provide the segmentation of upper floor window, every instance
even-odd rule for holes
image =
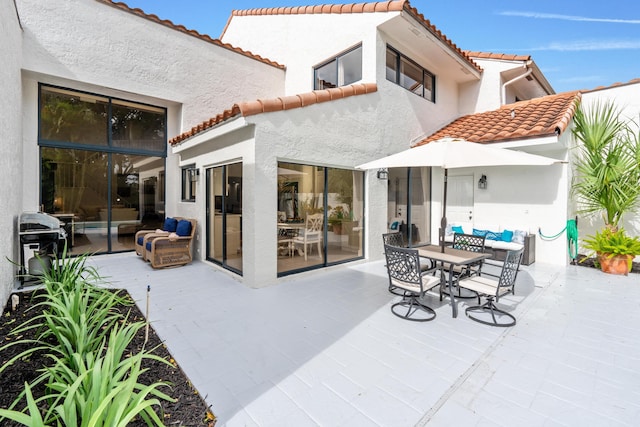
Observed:
[[[41,145],[64,144],[83,145],[90,149],[97,147],[115,151],[132,150],[161,154],[166,153],[166,109],[106,96],[96,95],[63,88],[40,85],[40,106],[39,141]]]
[[[198,179],[199,171],[194,164],[182,167],[182,178],[181,180],[182,184],[182,188],[181,195],[182,201],[189,202],[194,202],[196,197],[196,183]]]
[[[435,101],[435,76],[427,70],[389,46],[387,46],[386,61],[386,76],[387,80],[391,81],[434,103]]]
[[[314,86],[314,90],[333,88],[351,84],[362,79],[362,45],[340,54],[326,62],[314,68],[314,77],[315,81]]]

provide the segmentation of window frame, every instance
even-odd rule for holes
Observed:
[[[386,80],[390,81],[415,94],[435,104],[436,102],[436,78],[435,74],[431,72],[407,56],[403,54],[397,49],[388,44],[387,44],[385,52],[385,76]],[[402,75],[401,70],[401,66],[402,60],[403,60],[416,67],[422,71],[422,95],[413,90],[404,86],[399,82]],[[386,60],[389,50],[395,54],[395,62],[394,66],[395,74],[395,80],[391,80],[387,74],[388,70],[387,69]],[[431,91],[430,89],[431,97],[424,96],[426,95],[427,82],[430,82]]]
[[[38,82],[38,145],[42,147],[65,148],[107,152],[112,153],[120,153],[155,156],[166,158],[168,143],[167,133],[168,129],[168,111],[166,107],[146,103],[88,91],[46,83]],[[104,124],[107,134],[107,139],[104,144],[99,144],[83,142],[73,142],[65,140],[50,140],[42,137],[42,118],[43,90],[64,95],[81,97],[86,96],[92,100],[99,100],[108,104]],[[157,144],[162,148],[136,147],[121,146],[114,144],[111,127],[112,119],[112,105],[124,107],[140,107],[140,109],[158,113],[163,115],[164,133],[161,144]]]
[[[198,178],[199,174],[199,170],[195,164],[190,164],[181,167],[181,198],[182,202],[196,202],[196,185]]]
[[[118,186],[117,171],[114,175],[114,166],[119,156],[132,156],[145,158],[153,163],[158,162],[154,169],[166,172],[168,116],[166,107],[150,104],[135,100],[125,99],[102,93],[96,93],[70,87],[61,86],[39,81],[37,96],[37,127],[39,200],[43,210],[52,213],[56,212],[55,200],[51,200],[51,206],[46,205],[45,186],[50,185],[55,188],[55,183],[47,182],[48,178],[44,174],[44,166],[48,159],[45,152],[50,149],[59,150],[65,154],[73,152],[85,152],[97,156],[104,156],[106,167],[102,178],[106,181],[106,195],[101,199],[100,208],[107,206],[107,219],[103,220],[97,215],[91,215],[86,222],[105,222],[112,225],[117,221],[112,218],[113,209],[119,201],[117,192]],[[78,99],[81,103],[104,103],[106,108],[99,116],[101,120],[95,121],[105,129],[106,140],[98,142],[84,137],[78,141],[68,137],[47,139],[44,130],[45,126],[43,112],[47,97],[56,94]],[[135,145],[121,145],[113,143],[113,105],[156,113],[160,119],[159,136],[157,140],[161,142],[154,147]],[[101,237],[106,236],[106,242],[98,245],[99,249],[90,250],[93,253],[113,253],[130,250],[126,248],[122,249],[119,240],[116,247],[116,232],[109,226]],[[151,213],[164,216],[165,202],[165,194],[163,188],[154,203]],[[83,247],[83,244],[74,243],[73,230],[68,254],[72,256],[81,255],[72,251],[73,246]],[[138,181],[138,196],[143,195],[142,183]],[[141,200],[137,208],[140,213],[145,201]],[[85,204],[80,202],[78,206],[85,208]],[[139,173],[137,177],[140,181],[142,177]]]
[[[318,90],[329,89],[326,87],[319,87],[318,72],[320,69],[334,62],[335,62],[335,72],[337,81],[335,87],[340,87],[351,84],[362,80],[362,43],[359,44],[343,51],[332,57],[313,67],[313,89]],[[344,82],[340,83],[340,71],[339,73],[341,63],[340,59],[345,57],[345,56],[358,50],[359,49],[361,50],[360,59],[360,79],[346,84]]]

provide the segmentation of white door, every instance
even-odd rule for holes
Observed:
[[[446,216],[449,223],[469,222],[473,222],[474,188],[474,177],[470,175],[454,176],[448,175],[448,186],[447,209]]]

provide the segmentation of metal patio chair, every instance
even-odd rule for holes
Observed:
[[[486,300],[485,304],[468,307],[465,311],[468,317],[477,322],[493,326],[504,327],[512,326],[516,324],[516,318],[511,314],[498,308],[495,304],[505,295],[513,292],[516,279],[523,252],[523,249],[515,251],[507,251],[501,274],[493,279],[489,278],[487,274],[480,276],[472,276],[464,278],[458,281],[458,287],[472,290],[478,294],[478,304],[480,304],[480,297],[484,296]],[[500,318],[507,318],[507,322],[501,322]],[[485,318],[481,318],[477,314],[484,314]],[[490,317],[490,320],[484,320]]]
[[[403,291],[402,300],[392,305],[391,310],[394,315],[412,321],[430,321],[436,317],[436,311],[418,301],[431,289],[440,285],[442,278],[441,274],[437,274],[440,268],[422,271],[420,267],[420,257],[417,250],[388,245],[384,245],[385,250],[386,264],[390,284],[396,288]]]

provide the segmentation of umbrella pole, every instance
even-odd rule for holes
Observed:
[[[440,227],[439,232],[439,237],[441,249],[441,253],[445,253],[445,235],[447,223],[446,213],[447,193],[448,170],[446,167],[444,170],[444,185],[443,200],[442,215]]]

